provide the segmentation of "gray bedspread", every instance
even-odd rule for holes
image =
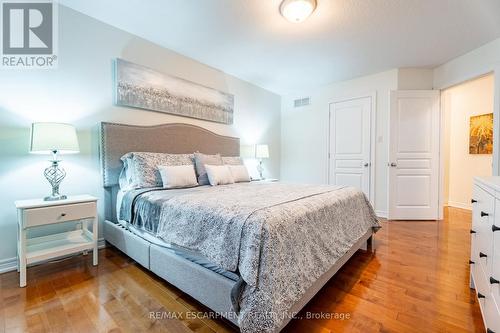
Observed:
[[[372,208],[363,193],[356,189],[348,187],[303,185],[276,183],[244,183],[212,187],[200,187],[173,192],[169,190],[154,190],[136,196],[132,219],[144,223],[144,216],[148,216],[146,224],[157,222],[156,226],[148,226],[164,241],[196,251],[226,270],[239,273],[246,284],[241,293],[239,301],[239,324],[242,332],[270,332],[275,330],[287,316],[290,308],[323,273],[333,266],[335,262],[351,248],[353,244],[371,228],[379,226]],[[130,200],[124,200],[126,206]]]

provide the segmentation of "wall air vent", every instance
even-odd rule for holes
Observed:
[[[295,99],[294,101],[294,106],[295,108],[310,105],[310,97],[306,97],[304,98]]]

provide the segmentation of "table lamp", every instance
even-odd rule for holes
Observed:
[[[265,158],[269,158],[269,149],[267,144],[258,144],[260,145],[256,145],[255,154],[255,158],[259,159],[259,164],[257,168],[258,171],[261,179],[265,179],[263,176],[263,164],[262,166],[263,161],[261,161]]]
[[[51,166],[45,169],[44,175],[52,187],[52,194],[43,200],[50,201],[66,199],[68,196],[59,194],[59,186],[66,175],[65,170],[59,166],[60,159],[58,159],[58,154],[79,153],[79,146],[75,127],[69,124],[57,123],[33,123],[31,129],[31,135],[30,152],[38,154],[52,154]]]

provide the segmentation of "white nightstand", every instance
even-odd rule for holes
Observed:
[[[97,241],[98,235],[97,198],[89,195],[80,195],[78,196],[69,196],[66,200],[52,201],[44,201],[43,199],[23,200],[15,202],[18,218],[18,240],[17,244],[18,262],[18,270],[20,274],[20,287],[26,286],[26,268],[28,264],[34,263],[62,256],[89,250],[93,250],[93,264],[98,265]],[[35,238],[26,238],[27,229],[40,226],[78,220],[82,220],[82,229]],[[92,222],[92,232],[88,230],[88,221]]]

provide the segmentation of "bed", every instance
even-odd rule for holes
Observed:
[[[101,123],[101,156],[105,203],[104,238],[137,262],[238,326],[242,332],[279,332],[359,248],[364,248],[379,227],[372,208],[361,191],[348,187],[274,183],[245,183],[217,186],[199,186],[187,189],[168,190],[161,188],[136,189],[122,192],[117,183],[122,166],[121,156],[132,151],[189,154],[198,151],[209,154],[219,153],[223,156],[239,156],[239,139],[220,135],[196,126],[185,124],[169,124],[153,126],[140,126],[109,123]]]

